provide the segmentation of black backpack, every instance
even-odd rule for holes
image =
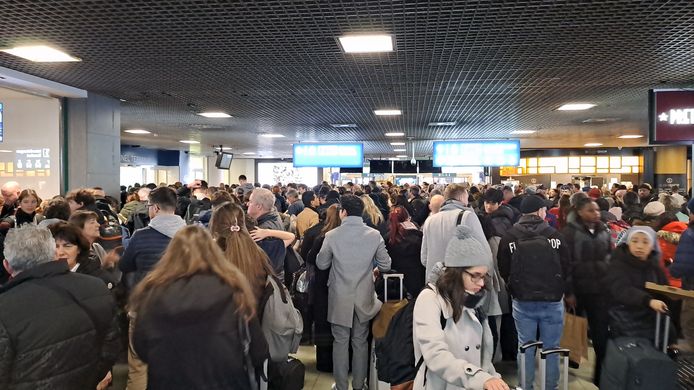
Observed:
[[[376,342],[375,347],[377,372],[379,381],[389,383],[393,386],[414,380],[418,371],[423,363],[423,356],[415,365],[414,356],[413,329],[413,312],[416,300],[410,300],[407,305],[394,314],[388,326],[385,336]],[[442,329],[445,328],[446,320],[441,313],[440,320]]]
[[[564,290],[564,283],[563,272],[558,247],[555,249],[547,236],[556,230],[550,226],[537,233],[522,233],[513,228],[509,232],[514,238],[515,249],[512,250],[511,265],[509,284],[510,291],[513,297],[522,301],[548,301],[555,302],[561,300]],[[561,242],[556,239],[557,245]]]

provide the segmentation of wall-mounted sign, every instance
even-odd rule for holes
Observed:
[[[498,140],[493,141],[440,141],[434,142],[433,161],[434,167],[457,166],[518,166],[520,158],[520,141],[516,140]]]
[[[650,130],[650,143],[670,143],[672,144],[683,143],[690,144],[694,143],[694,90],[677,89],[679,90],[651,90],[649,96]]]
[[[293,163],[294,167],[343,167],[348,168],[363,167],[363,144],[359,143],[341,144],[320,144],[313,143],[309,144],[293,144]]]

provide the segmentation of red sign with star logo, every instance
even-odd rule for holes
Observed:
[[[651,90],[649,98],[650,112],[650,143],[675,144],[694,144],[694,90],[681,89],[673,90]]]

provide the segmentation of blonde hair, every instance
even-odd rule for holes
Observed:
[[[224,202],[214,208],[209,227],[213,237],[228,261],[235,265],[247,279],[258,301],[263,295],[268,275],[274,274],[267,255],[252,239],[247,229],[245,221],[245,215],[241,207],[231,202]]]
[[[248,282],[239,269],[226,259],[224,255],[212,238],[211,234],[201,227],[196,225],[190,225],[178,231],[169,244],[161,259],[154,268],[136,287],[130,300],[129,310],[137,312],[145,310],[152,297],[158,292],[179,279],[190,277],[199,274],[213,274],[225,283],[229,288],[238,313],[247,320],[254,316],[256,302]]]
[[[381,212],[376,206],[374,202],[369,195],[363,195],[360,197],[364,203],[364,213],[370,218],[372,223],[376,226],[380,224],[384,221],[384,217]]]

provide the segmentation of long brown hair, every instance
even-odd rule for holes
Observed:
[[[405,234],[405,230],[402,226],[401,223],[409,220],[410,216],[406,208],[402,206],[396,206],[391,209],[389,217],[389,222],[388,243],[391,245],[395,245],[403,239]]]
[[[461,316],[463,311],[464,304],[467,294],[464,287],[463,274],[467,269],[467,267],[446,267],[445,271],[441,274],[436,283],[436,287],[440,296],[450,305],[453,311],[453,320],[457,323]]]
[[[332,204],[326,211],[326,216],[324,226],[321,231],[321,235],[325,235],[328,232],[341,225],[341,221],[340,216],[339,217],[340,211],[340,207],[336,204]]]
[[[248,280],[256,298],[260,299],[263,293],[268,275],[274,274],[267,255],[252,239],[247,229],[243,209],[238,205],[231,202],[221,204],[214,209],[209,226],[213,237],[228,261],[235,265]]]
[[[129,309],[136,312],[145,310],[151,298],[159,291],[179,279],[186,278],[199,274],[214,274],[230,287],[232,298],[238,313],[248,320],[254,315],[256,302],[248,282],[239,269],[226,259],[224,255],[208,231],[198,225],[190,225],[178,231],[169,244],[161,259],[154,268],[136,287],[130,300]]]

